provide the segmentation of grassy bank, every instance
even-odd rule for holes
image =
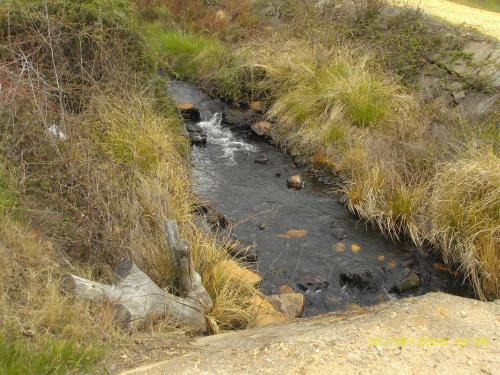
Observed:
[[[341,176],[348,208],[362,218],[375,224],[387,235],[397,240],[410,240],[424,250],[437,252],[449,266],[470,282],[479,297],[484,299],[497,298],[500,294],[499,240],[500,226],[500,192],[498,185],[500,166],[497,122],[498,111],[479,118],[466,118],[457,111],[423,100],[416,85],[420,72],[429,67],[428,56],[439,55],[451,60],[461,57],[463,40],[452,34],[445,34],[416,11],[387,8],[381,1],[357,1],[354,7],[329,6],[318,7],[298,1],[276,3],[263,1],[246,8],[250,19],[257,15],[266,32],[254,34],[248,27],[248,39],[243,32],[236,38],[227,38],[233,24],[227,24],[224,32],[219,31],[217,41],[205,42],[207,48],[214,43],[225,43],[224,48],[232,52],[248,78],[241,83],[250,99],[261,99],[266,103],[269,117],[273,122],[272,135],[293,152],[307,155],[316,167]],[[188,21],[179,19],[180,27],[187,32],[204,33],[204,28],[192,21],[197,17],[191,16]],[[211,7],[193,0],[199,13],[217,15],[227,2]],[[217,93],[219,82],[194,73],[193,79],[209,85],[211,92]],[[242,24],[228,12],[228,17],[238,29]]]
[[[145,44],[140,29],[139,9],[127,1],[88,0],[76,3],[64,0],[26,2],[14,0],[0,4],[0,129],[2,136],[0,147],[0,267],[0,372],[9,374],[34,373],[66,373],[90,370],[96,363],[120,348],[134,347],[139,353],[142,349],[133,343],[139,333],[129,334],[115,325],[111,305],[86,303],[61,294],[59,286],[61,276],[69,272],[106,283],[113,282],[112,268],[123,259],[131,259],[161,287],[172,290],[176,274],[165,243],[162,223],[167,219],[177,219],[183,235],[191,245],[197,270],[203,275],[206,286],[215,301],[215,306],[209,317],[212,331],[245,326],[252,317],[249,302],[256,292],[255,287],[234,275],[234,269],[220,267],[228,257],[220,244],[196,227],[194,209],[197,199],[191,191],[190,169],[190,146],[185,136],[181,119],[173,102],[164,95],[166,83],[162,78],[155,78],[156,67],[163,66],[157,51]],[[174,329],[168,322],[159,322],[146,329],[153,338]]]

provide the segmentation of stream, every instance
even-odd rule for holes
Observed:
[[[371,305],[387,300],[437,291],[463,295],[465,288],[447,272],[434,265],[438,261],[422,254],[413,246],[390,241],[349,213],[339,201],[340,193],[336,192],[332,181],[327,178],[316,177],[308,169],[294,167],[292,158],[268,142],[247,131],[234,130],[223,123],[222,114],[227,107],[223,102],[206,96],[194,86],[181,82],[172,82],[170,89],[177,103],[190,102],[201,111],[201,121],[196,123],[207,134],[207,145],[192,147],[194,191],[216,207],[233,225],[233,233],[242,243],[256,246],[257,260],[253,266],[263,278],[261,288],[265,294],[277,294],[281,286],[286,285],[305,295],[304,317],[350,308],[354,305]],[[287,189],[287,177],[302,174],[305,184],[301,190]],[[409,290],[401,292],[402,280],[415,282],[415,274],[418,282]],[[255,163],[263,154],[269,161],[265,164]]]

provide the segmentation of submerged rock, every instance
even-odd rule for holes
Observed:
[[[196,108],[193,103],[189,102],[185,102],[177,104],[177,107],[180,112],[182,117],[186,120],[196,122],[200,121],[201,118],[199,109]]]
[[[269,136],[271,127],[271,123],[264,121],[260,122],[258,122],[251,125],[251,128],[254,133],[259,136]]]
[[[354,287],[362,290],[373,289],[376,287],[375,282],[372,275],[369,271],[358,273],[343,273],[339,275],[340,283],[341,286],[345,286]]]
[[[290,177],[287,179],[287,184],[288,188],[301,189],[304,187],[304,182],[301,176],[299,175],[295,175]]]
[[[266,155],[260,155],[256,160],[255,158],[254,163],[260,164],[264,165],[269,163],[269,160]]]
[[[345,238],[347,237],[347,233],[346,229],[345,229],[341,227],[334,227],[332,230],[332,234],[338,239],[340,240]]]
[[[288,294],[272,295],[267,297],[267,299],[277,310],[281,312],[287,317],[292,319],[296,318],[301,317],[304,311],[304,302],[305,302],[303,294],[299,293],[286,293]]]
[[[408,291],[416,289],[421,286],[422,282],[420,275],[413,271],[407,269],[406,275],[399,281],[397,285],[393,286],[390,290],[391,292],[400,293],[404,293]]]
[[[323,280],[320,276],[314,275],[307,275],[302,277],[300,281],[297,283],[297,287],[305,293],[320,293],[324,290],[328,288],[329,282]]]

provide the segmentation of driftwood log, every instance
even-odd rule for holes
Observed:
[[[61,287],[64,292],[73,294],[77,297],[98,302],[111,302],[115,308],[117,320],[128,328],[139,329],[148,321],[164,318],[168,318],[179,324],[184,325],[194,330],[206,332],[207,328],[206,314],[210,311],[213,306],[212,299],[204,287],[200,276],[194,268],[188,243],[179,237],[176,221],[166,221],[165,226],[166,238],[173,258],[177,268],[178,285],[180,290],[180,295],[176,296],[165,291],[159,287],[131,261],[125,260],[115,269],[115,273],[120,280],[116,285],[107,285],[92,281],[73,275],[67,275],[63,277]]]

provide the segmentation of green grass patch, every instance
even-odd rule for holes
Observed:
[[[88,346],[84,346],[73,341],[67,340],[44,339],[40,341],[33,341],[24,337],[18,333],[12,330],[0,330],[0,373],[7,375],[16,375],[65,374],[75,371],[81,371],[90,372],[95,364],[102,358],[103,354],[102,350],[93,345]]]
[[[142,31],[147,42],[159,62],[164,62],[169,66],[171,73],[175,74],[178,78],[190,80],[196,80],[212,72],[219,63],[226,52],[222,43],[214,39],[192,33],[185,32],[163,28],[159,23],[152,23],[145,26]]]
[[[343,82],[343,86],[340,91],[339,95],[346,108],[353,123],[359,126],[367,126],[377,123],[385,118],[390,109],[393,91],[391,87],[375,76],[364,72],[359,72],[359,74],[355,74],[349,77]]]

